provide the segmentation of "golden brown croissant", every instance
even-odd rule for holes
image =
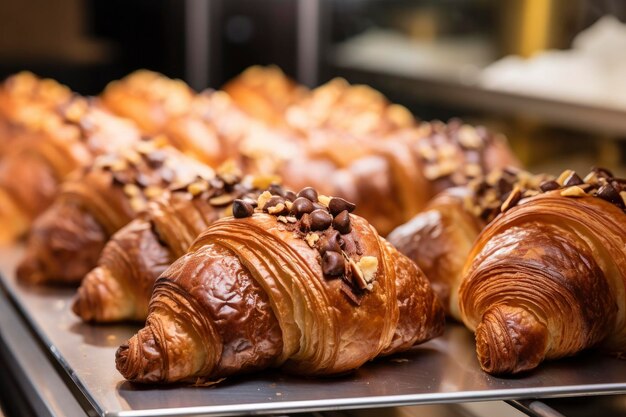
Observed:
[[[395,229],[388,237],[390,243],[413,261],[423,270],[445,308],[448,314],[461,321],[456,294],[460,285],[462,269],[474,242],[482,229],[513,201],[538,194],[540,183],[550,178],[545,175],[534,176],[527,172],[516,168],[508,167],[503,170],[497,169],[487,176],[474,179],[467,186],[450,188],[440,193],[431,200],[423,211],[404,224]]]
[[[186,157],[176,150],[153,141],[139,143],[133,148],[125,149],[116,154],[103,155],[80,176],[63,184],[61,192],[51,207],[34,223],[28,238],[26,254],[17,271],[18,278],[24,282],[34,283],[53,282],[77,284],[89,270],[93,268],[104,245],[111,235],[129,222],[145,208],[146,202],[173,188],[192,182],[198,176],[212,179],[213,171],[202,164]]]
[[[140,128],[144,134],[153,135],[160,133],[169,119],[187,113],[191,107],[195,94],[191,88],[181,80],[170,79],[161,74],[147,70],[138,70],[120,80],[109,83],[101,95],[101,99],[106,107],[116,114],[134,121]]]
[[[558,180],[542,183],[542,190],[552,190],[523,200],[490,223],[479,237],[469,256],[459,294],[459,306],[464,323],[475,332],[478,358],[483,369],[494,374],[516,373],[535,368],[543,360],[573,355],[584,349],[595,347],[623,355],[626,349],[626,181],[614,178],[608,171],[599,169],[592,172],[583,180],[572,171],[565,171]]]
[[[19,142],[20,138],[28,135],[37,129],[48,113],[52,113],[60,106],[70,101],[72,93],[68,88],[50,79],[41,79],[29,72],[24,71],[7,78],[0,86],[0,155],[4,154],[14,142]]]
[[[285,116],[290,127],[306,132],[317,129],[330,129],[336,131],[349,133],[356,136],[370,135],[379,137],[400,129],[414,126],[416,122],[412,114],[403,106],[391,103],[379,92],[365,85],[351,85],[345,80],[341,78],[336,78],[323,85],[312,90],[310,94],[295,103],[287,109]]]
[[[289,78],[276,66],[252,66],[235,78],[224,85],[222,89],[231,97],[238,107],[252,117],[273,126],[280,126],[285,124],[285,113],[290,106],[306,97],[307,89],[297,84]]]
[[[102,108],[96,100],[75,97],[73,100],[60,108],[58,112],[41,114],[38,127],[25,137],[13,144],[0,162],[0,241],[10,242],[24,234],[33,220],[51,204],[57,192],[59,184],[74,170],[91,165],[96,156],[124,148],[140,140],[140,135],[134,124],[111,114]]]
[[[73,311],[85,321],[106,322],[136,320],[144,322],[147,316],[148,304],[156,278],[177,258],[184,255],[197,236],[208,226],[218,219],[232,214],[232,204],[235,199],[244,198],[255,202],[260,193],[256,187],[263,187],[261,178],[239,180],[240,176],[231,170],[220,172],[212,181],[196,181],[187,187],[179,189],[150,202],[144,215],[128,224],[113,235],[102,251],[97,267],[87,274],[83,280],[74,301]],[[272,191],[284,194],[281,188],[273,186]]]
[[[190,250],[159,277],[152,296],[146,326],[117,350],[116,366],[127,380],[146,383],[164,383],[217,378],[276,366],[301,375],[326,375],[347,372],[378,356],[405,350],[441,333],[443,326],[443,310],[420,270],[409,260],[393,249],[363,218],[348,213],[355,207],[344,200],[319,197],[313,188],[306,188],[293,203],[264,192],[259,196],[257,209],[239,199],[233,209],[236,216],[216,221],[195,241]]]

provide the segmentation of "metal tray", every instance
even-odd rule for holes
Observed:
[[[404,354],[375,361],[346,376],[336,378],[314,379],[299,378],[272,371],[244,377],[234,377],[209,388],[182,386],[167,387],[134,385],[125,381],[115,369],[114,356],[117,347],[137,330],[137,325],[93,326],[82,324],[70,311],[71,299],[74,291],[70,289],[28,288],[18,285],[14,278],[14,267],[24,251],[20,248],[0,249],[1,282],[4,293],[32,330],[69,386],[90,415],[111,416],[175,416],[261,414],[362,408],[419,404],[621,393],[626,393],[626,362],[592,353],[544,364],[537,370],[520,377],[496,378],[481,371],[476,360],[472,335],[460,325],[450,324],[444,336],[415,348]]]

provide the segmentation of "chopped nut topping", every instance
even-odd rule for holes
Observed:
[[[500,207],[501,212],[505,212],[510,208],[516,204],[521,198],[522,194],[520,189],[518,185],[515,185],[513,189],[510,193],[507,199],[502,203],[501,208]]]
[[[196,196],[208,190],[209,184],[205,181],[197,181],[188,185],[187,189],[189,193],[193,195],[194,196]]]
[[[147,205],[144,199],[140,197],[135,197],[131,198],[130,203],[132,210],[138,213],[146,209]]]
[[[458,132],[458,140],[461,145],[466,148],[475,149],[479,148],[483,145],[481,136],[479,136],[474,127],[466,124],[461,127]]]
[[[315,233],[308,233],[305,238],[306,241],[308,245],[312,248],[316,245],[315,244],[319,239],[319,235]]]
[[[140,195],[141,194],[141,190],[137,185],[133,184],[125,184],[123,188],[124,193],[129,197],[135,197]]]
[[[287,209],[287,210],[291,211],[293,207],[293,202],[288,200],[285,201],[285,205]]]
[[[260,194],[257,200],[257,205],[258,209],[262,210],[270,199],[272,198],[272,194],[268,191],[264,191],[264,192]]]
[[[276,214],[281,213],[285,210],[285,204],[283,203],[279,203],[275,205],[270,207],[267,209],[268,213],[272,214]]]
[[[328,207],[330,203],[331,197],[330,197],[323,195],[319,195],[318,198],[319,203],[320,203],[326,207]]]
[[[364,256],[358,261],[357,265],[363,274],[364,279],[368,284],[374,281],[377,272],[378,266],[378,259],[373,256]]]
[[[121,171],[128,168],[128,164],[126,160],[122,159],[117,159],[110,165],[110,169],[114,172]]]
[[[577,186],[572,186],[561,190],[560,195],[568,197],[583,197],[588,195],[585,192],[581,187]]]

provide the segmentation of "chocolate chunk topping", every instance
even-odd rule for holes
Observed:
[[[607,183],[599,188],[597,195],[601,198],[614,204],[620,205],[622,202],[619,193],[612,184]]]
[[[311,213],[314,209],[313,203],[308,199],[304,197],[299,197],[294,200],[291,212],[299,219],[303,214],[307,213]]]
[[[344,274],[345,270],[345,261],[343,255],[340,253],[332,251],[328,251],[324,253],[322,260],[322,270],[324,275],[331,276],[340,276]]]
[[[304,188],[298,192],[297,197],[302,197],[306,198],[312,202],[317,204],[318,198],[318,194],[316,190],[314,188],[310,187],[305,187],[307,188]]]
[[[330,232],[330,233],[323,235],[318,244],[319,253],[323,254],[328,251],[341,252],[342,248],[343,241],[341,238],[339,233],[335,230]]]
[[[573,172],[564,180],[563,185],[566,186],[571,186],[583,184],[585,182],[575,173],[577,172]]]
[[[287,200],[293,202],[296,200],[297,196],[293,191],[289,190],[287,190],[286,192],[285,190],[283,197]]]
[[[311,230],[311,218],[310,214],[306,213],[301,217],[300,222],[300,231],[304,233],[305,233]]]
[[[541,191],[546,192],[553,190],[559,189],[561,187],[560,186],[556,181],[552,180],[547,180],[549,181],[543,181],[540,185],[540,187]]]
[[[350,217],[347,209],[343,211],[336,215],[332,222],[332,226],[338,231],[342,234],[350,233],[351,229]]]
[[[341,198],[333,197],[330,201],[328,207],[332,215],[336,215],[340,213],[345,210],[351,212],[355,210],[356,205]]]
[[[264,207],[264,209],[269,211],[270,208],[282,204],[284,208],[285,200],[283,197],[277,195],[273,195],[267,202]]]
[[[244,218],[252,216],[253,212],[254,212],[254,208],[250,202],[245,200],[237,199],[233,201],[232,211],[235,218]]]
[[[319,231],[324,230],[330,227],[333,221],[333,217],[326,210],[318,209],[313,211],[310,215],[311,221],[311,230],[315,231]]]

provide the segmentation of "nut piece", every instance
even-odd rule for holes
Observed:
[[[308,233],[305,238],[305,240],[310,247],[312,248],[316,245],[315,244],[319,239],[319,235],[318,235],[314,233]]]
[[[268,211],[269,214],[279,214],[286,210],[285,204],[281,202],[280,202],[275,205],[268,207],[267,211]]]
[[[331,197],[324,195],[319,195],[318,198],[319,203],[320,203],[326,207],[330,207],[329,206],[331,200]]]
[[[163,189],[160,187],[153,185],[149,185],[151,186],[146,187],[144,191],[145,196],[150,199],[151,199],[155,198],[159,196],[163,193]]]
[[[587,195],[583,189],[578,186],[572,186],[565,189],[560,192],[560,195],[568,197],[582,197],[587,196]]]
[[[281,182],[281,178],[276,175],[258,175],[253,177],[251,183],[252,187],[260,190],[269,188],[273,184],[278,184]]]
[[[469,149],[479,149],[482,145],[482,139],[478,133],[477,133],[475,128],[469,125],[464,125],[459,128],[458,135],[458,140],[461,145],[462,146]]]
[[[203,192],[208,190],[208,183],[205,181],[198,181],[192,183],[188,185],[187,189],[189,193],[190,193],[194,196],[196,196],[202,193]]]
[[[234,195],[230,194],[224,194],[217,196],[213,197],[208,200],[209,204],[216,207],[223,206],[227,205],[234,201],[235,197]]]
[[[510,193],[506,200],[503,202],[500,208],[501,212],[505,212],[509,209],[514,206],[520,201],[522,194],[520,189],[518,185],[515,185],[513,189]]]
[[[361,271],[366,282],[370,285],[374,280],[377,272],[378,266],[378,259],[373,256],[364,256],[358,261],[357,265]]]
[[[123,188],[124,193],[129,197],[135,197],[140,195],[141,191],[140,189],[137,185],[133,184],[125,184]]]
[[[264,192],[260,194],[257,200],[257,207],[262,210],[270,199],[272,198],[272,194],[268,191],[264,191]]]

